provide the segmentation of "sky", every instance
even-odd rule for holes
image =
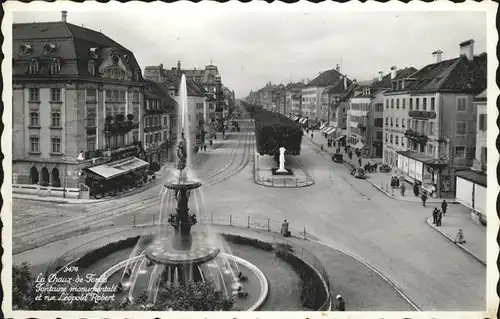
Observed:
[[[175,67],[179,59],[183,69],[202,68],[211,62],[218,67],[224,85],[234,90],[238,98],[246,97],[251,90],[258,90],[268,82],[276,84],[315,78],[321,72],[341,65],[341,73],[359,81],[374,79],[380,70],[388,74],[392,65],[401,68],[412,66],[418,69],[434,61],[431,52],[439,49],[443,51],[443,60],[457,57],[459,53],[459,43],[469,39],[475,39],[474,49],[475,55],[486,51],[486,16],[484,12],[474,11],[369,11],[342,12],[313,10],[300,12],[284,12],[260,10],[253,12],[222,10],[181,10],[169,4],[163,4],[162,10],[154,9],[99,11],[68,10],[68,22],[102,32],[133,52],[143,70],[146,66],[163,64],[165,68]],[[60,8],[50,11],[24,11],[14,12],[13,19],[15,23],[59,21],[61,17]]]

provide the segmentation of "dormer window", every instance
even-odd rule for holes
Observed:
[[[396,81],[393,81],[392,84],[392,90],[396,90],[397,89],[397,85]]]
[[[118,64],[119,60],[119,59],[118,55],[112,55],[112,60],[114,64]]]
[[[136,68],[134,71],[134,81],[138,82],[140,78],[140,70]]]
[[[129,55],[125,54],[124,57],[125,61],[128,62],[129,62]]]
[[[39,63],[36,59],[32,59],[29,63],[29,74],[31,74],[32,75],[37,73],[39,69]]]
[[[33,49],[32,51],[32,46],[28,44],[24,44],[20,46],[21,54],[22,55],[26,55],[32,53]]]
[[[92,60],[91,59],[88,63],[88,69],[90,76],[95,76],[95,62]]]
[[[55,44],[45,44],[44,47],[44,55],[50,55],[56,52],[56,48]]]
[[[61,68],[60,64],[60,60],[57,58],[55,58],[51,60],[50,73],[51,74],[57,74],[59,73]]]
[[[92,47],[94,48],[90,48],[90,52],[93,58],[96,59],[99,57],[100,49],[96,47]]]

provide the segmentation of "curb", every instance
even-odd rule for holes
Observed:
[[[428,226],[432,228],[446,238],[452,243],[459,247],[467,253],[473,257],[486,267],[486,263],[475,254],[466,247],[463,244],[455,243],[453,238],[448,235],[444,233],[437,227],[433,225],[431,220],[432,216],[426,218],[426,222]]]

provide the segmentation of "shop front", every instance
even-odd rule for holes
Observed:
[[[471,209],[471,217],[486,226],[487,218],[487,179],[486,175],[480,172],[477,172],[470,170],[456,172],[456,200],[463,205]]]
[[[396,163],[395,163],[398,170],[405,179],[412,184],[417,185],[424,191],[434,197],[441,197],[441,192],[446,188],[441,185],[443,180],[442,176],[443,174],[443,169],[446,165],[446,163],[428,156],[427,155],[412,151],[397,151]]]

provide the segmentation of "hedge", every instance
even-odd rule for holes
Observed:
[[[325,291],[322,280],[315,270],[301,259],[288,251],[278,249],[276,252],[276,256],[289,263],[298,274],[301,281],[301,301],[303,306],[310,309],[319,310],[328,298],[327,292]]]
[[[98,261],[102,259],[119,250],[134,247],[138,241],[141,236],[137,236],[131,237],[115,242],[111,243],[91,251],[87,253],[75,262],[74,265],[75,266],[83,268],[86,268]],[[152,235],[147,235],[144,240],[144,244],[150,243],[152,239]]]
[[[226,234],[224,233],[220,235],[227,241],[236,244],[245,245],[250,246],[264,250],[269,251],[273,250],[273,248],[272,244],[255,239],[231,234]]]

